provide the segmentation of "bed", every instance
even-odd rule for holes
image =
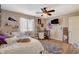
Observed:
[[[43,50],[44,52],[44,49],[41,43],[39,43],[41,42],[36,39],[29,37],[28,37],[30,40],[30,42],[24,43],[17,43],[17,42],[9,44],[5,44],[1,46],[0,47],[0,54],[37,54],[42,53]],[[13,37],[13,39],[14,39],[14,38]]]

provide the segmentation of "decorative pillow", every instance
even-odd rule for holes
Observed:
[[[7,44],[7,42],[5,40],[6,36],[1,34],[0,37],[0,45],[3,44]]]
[[[8,43],[6,44],[12,44],[16,42],[17,38],[16,35],[15,37],[7,38],[4,40]]]
[[[4,40],[0,40],[0,45],[5,44],[6,44],[8,43]]]
[[[30,42],[30,39],[28,38],[23,38],[25,39],[20,39],[16,41],[19,43],[23,43]]]

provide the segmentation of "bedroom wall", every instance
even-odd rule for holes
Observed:
[[[32,16],[19,13],[10,11],[4,10],[2,10],[1,15],[2,19],[1,17],[1,30],[4,32],[10,32],[15,31],[19,31],[19,28],[11,28],[16,25],[17,26],[19,26],[19,21],[21,17],[31,20],[29,19],[33,19],[36,20],[38,18],[33,16]],[[17,21],[18,22],[10,22],[8,21],[8,17],[11,17]],[[12,25],[13,26],[5,26],[6,23],[8,23]]]
[[[53,39],[61,40],[62,42],[63,36],[63,27],[68,27],[68,17],[66,16],[57,16],[59,17],[55,17],[48,19],[47,18],[48,22],[49,22],[54,19],[57,18],[59,19],[59,24],[52,24],[52,28],[50,30],[50,38]]]
[[[19,28],[11,28],[16,25],[17,26],[19,26],[19,21],[21,17],[25,18],[31,20],[29,19],[34,19],[35,21],[35,33],[37,33],[37,28],[38,24],[37,26],[38,20],[37,22],[38,17],[33,16],[20,13],[10,11],[4,10],[2,10],[1,15],[2,19],[1,17],[1,25],[0,30],[3,32],[10,32],[8,33],[13,32],[19,31]],[[11,17],[17,21],[18,22],[15,22],[9,23],[13,26],[5,26],[6,23],[8,23],[8,17]],[[43,31],[46,26],[46,20],[41,19],[44,26],[40,28],[42,29],[43,29]]]
[[[38,24],[38,20],[36,20],[36,25],[38,33],[40,31],[44,31],[47,25],[47,20],[43,19],[39,19],[42,21],[40,22],[42,23]]]
[[[53,39],[62,40],[62,36],[63,38],[62,34],[63,35],[62,29],[63,31],[62,24],[63,20],[62,19],[60,20],[59,18],[59,24],[51,24],[52,28],[50,30],[50,38]],[[52,19],[48,20],[50,21],[54,19],[53,17]]]
[[[48,19],[46,20],[51,20],[55,18],[58,18],[60,23],[59,25],[53,25],[52,29],[50,31],[50,38],[52,39],[63,40],[63,27],[69,27],[69,17],[72,16],[79,15],[79,12],[74,12],[74,13],[63,15],[55,17]]]

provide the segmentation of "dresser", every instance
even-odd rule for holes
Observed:
[[[42,39],[40,40],[44,39],[44,32],[38,32],[38,39]]]

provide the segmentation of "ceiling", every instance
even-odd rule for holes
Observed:
[[[22,13],[34,16],[39,17],[46,18],[53,17],[66,14],[74,12],[79,11],[79,4],[2,4],[1,7],[3,9],[16,12]],[[41,12],[41,8],[44,8],[42,7],[47,7],[48,10],[54,9],[56,11],[52,13],[52,16],[41,16],[41,14],[36,14],[36,12]]]

